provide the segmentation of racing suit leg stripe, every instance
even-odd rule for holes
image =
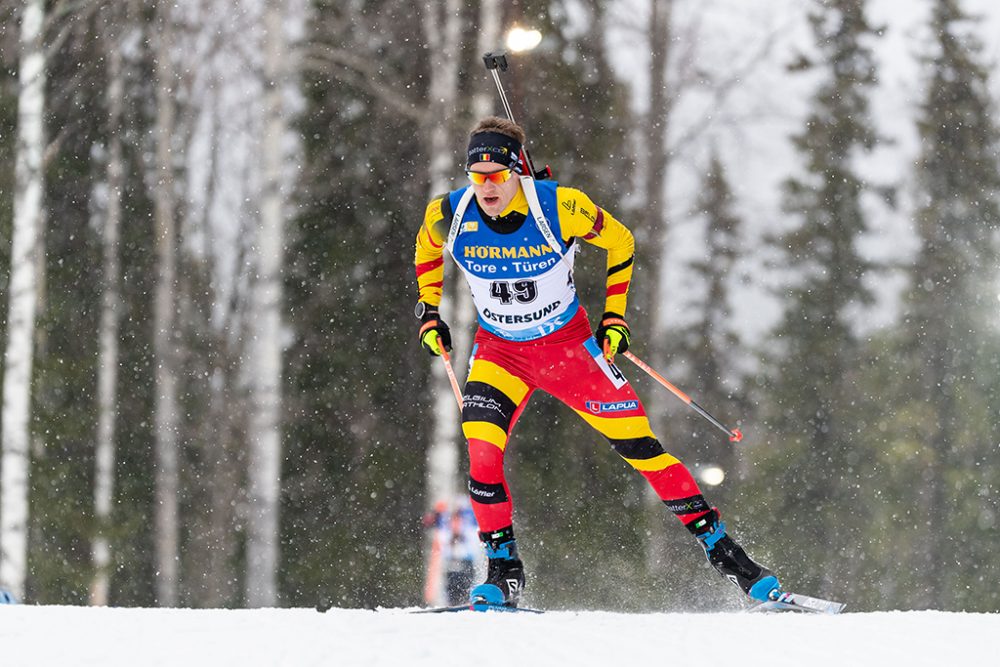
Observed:
[[[661,444],[654,438],[646,437],[637,439],[623,440],[610,440],[613,449],[628,463],[638,471],[658,471],[680,462],[677,458],[665,452]]]
[[[524,382],[493,362],[480,358],[475,358],[467,382],[479,382],[496,388],[512,401],[515,405],[519,405],[529,391],[528,385]]]
[[[597,431],[610,440],[626,440],[645,437],[654,438],[648,419],[644,416],[622,417],[600,417],[581,410],[575,410],[581,417]]]
[[[477,381],[468,381],[464,390],[462,417],[463,422],[489,422],[508,432],[517,404],[501,391],[492,385]]]
[[[637,470],[643,472],[653,472],[663,470],[680,462],[677,458],[667,453],[664,453],[648,459],[631,459],[625,458],[624,460]]]
[[[665,451],[659,441],[654,438],[648,437],[623,440],[610,439],[610,443],[615,451],[623,458],[628,459],[647,459],[652,458],[661,454]]]
[[[463,433],[467,440],[480,440],[491,444],[497,447],[501,450],[505,449],[508,437],[507,431],[492,423],[479,421],[472,422],[464,422],[462,426]]]

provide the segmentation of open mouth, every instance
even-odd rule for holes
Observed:
[[[483,198],[483,203],[488,206],[494,206],[499,202],[500,198],[499,196],[487,196]]]

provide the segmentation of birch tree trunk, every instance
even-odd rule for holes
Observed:
[[[175,353],[175,331],[176,235],[173,155],[172,146],[175,129],[175,113],[173,95],[177,80],[172,65],[172,30],[171,1],[161,0],[157,9],[159,39],[156,62],[156,180],[154,190],[154,221],[156,241],[157,273],[154,306],[154,355],[156,367],[155,436],[155,529],[156,597],[158,606],[177,606],[179,585],[179,532],[178,509],[179,475],[178,465],[179,453],[177,387],[177,357]]]
[[[99,348],[97,393],[98,417],[95,463],[94,498],[97,533],[92,543],[92,556],[95,573],[90,592],[91,605],[104,606],[108,604],[111,551],[106,532],[110,525],[114,492],[115,428],[117,415],[118,353],[120,299],[119,235],[124,177],[121,134],[124,103],[123,59],[120,35],[124,27],[117,27],[115,35],[107,39],[108,87],[107,95],[108,123],[107,200],[102,238],[104,270],[104,280],[99,331]]]
[[[178,214],[178,258],[182,267],[177,288],[182,335],[204,353],[184,357],[182,378],[204,378],[194,389],[200,392],[198,409],[185,416],[184,434],[190,433],[191,454],[199,459],[197,474],[183,480],[183,498],[192,504],[191,511],[183,513],[184,540],[181,557],[181,598],[186,606],[213,608],[244,604],[247,506],[247,460],[252,371],[248,363],[252,342],[246,323],[250,316],[255,239],[260,208],[260,127],[263,54],[258,33],[262,31],[263,4],[255,0],[230,3],[232,12],[219,13],[217,0],[186,0],[191,30],[177,36],[173,47],[180,59],[174,66],[189,73],[184,92],[189,104],[177,111],[190,130],[185,136],[182,169],[185,176],[177,195],[185,202]]]
[[[265,14],[266,34],[265,59],[264,132],[262,144],[263,178],[262,205],[257,247],[257,275],[253,290],[252,331],[252,412],[249,437],[249,471],[246,598],[249,607],[274,606],[278,603],[277,573],[279,558],[279,512],[281,469],[281,320],[284,229],[284,207],[283,168],[286,164],[283,143],[287,130],[282,101],[283,82],[288,74],[288,57],[284,34],[285,2],[269,2]]]
[[[20,35],[21,60],[19,72],[18,121],[15,170],[16,186],[13,223],[7,337],[4,369],[2,423],[2,476],[0,480],[0,585],[19,599],[24,598],[27,570],[29,448],[33,347],[37,293],[38,237],[43,215],[43,178],[42,163],[45,141],[43,115],[46,60],[42,41],[45,16],[44,0],[28,0],[24,6]]]
[[[672,0],[651,0],[651,12],[649,24],[650,82],[648,108],[644,123],[643,143],[645,147],[643,180],[640,186],[644,196],[641,242],[649,268],[643,293],[647,297],[640,299],[639,309],[652,333],[651,340],[662,341],[666,333],[666,323],[659,315],[659,304],[663,303],[663,268],[666,264],[664,251],[667,228],[667,185],[670,162],[667,147],[667,139],[674,99],[667,89],[666,75],[670,59]],[[655,346],[653,353],[654,367],[661,368],[666,356],[662,346]],[[651,419],[662,422],[661,410],[654,410]]]
[[[499,3],[482,0],[480,4],[477,31],[477,50],[475,62],[480,63],[479,57],[488,52],[496,52],[501,51],[501,27],[503,6]],[[493,113],[498,97],[487,82],[478,87],[473,95],[472,104],[472,112],[477,120]],[[486,75],[485,67],[478,72]],[[471,305],[471,293],[467,299]],[[470,312],[469,319],[471,324],[472,317]]]
[[[663,268],[667,265],[664,257],[667,226],[667,205],[666,198],[669,164],[667,141],[673,98],[668,92],[666,79],[671,50],[671,23],[673,0],[650,0],[650,17],[647,32],[650,56],[648,109],[644,120],[641,140],[644,147],[642,179],[639,185],[644,201],[641,217],[636,230],[636,264],[647,267],[643,272],[643,286],[634,307],[644,322],[644,328],[650,332],[650,342],[666,340],[666,323],[659,315],[659,306],[663,301]],[[649,486],[645,493],[648,521],[650,527],[646,553],[646,566],[651,573],[662,570],[668,547],[664,528],[672,519],[656,493]],[[657,391],[649,395],[647,412],[654,433],[663,441],[667,403],[666,393]],[[650,345],[653,368],[663,369],[666,355],[662,345]]]
[[[461,2],[457,0],[433,0],[421,5],[425,43],[430,45],[431,62],[426,131],[430,138],[427,148],[429,157],[429,198],[449,191],[450,175],[453,169],[452,163],[458,80],[459,39],[461,28]],[[440,500],[450,506],[458,488],[458,442],[460,418],[443,364],[437,360],[432,366],[431,392],[433,397],[431,440],[427,453],[427,499],[431,508]],[[449,298],[442,299],[442,316],[447,320],[460,313],[460,308],[452,309]],[[446,280],[445,294],[456,295],[455,274],[452,270],[450,280]],[[427,600],[434,604],[444,604],[444,588],[438,592],[438,600]]]
[[[191,516],[190,538],[186,543],[182,562],[194,564],[190,577],[184,577],[185,588],[191,591],[191,604],[198,607],[215,608],[230,606],[243,599],[243,583],[237,575],[237,568],[243,570],[239,557],[245,537],[241,514],[245,493],[246,448],[244,435],[249,418],[248,394],[239,384],[245,309],[236,284],[241,279],[232,273],[233,267],[245,265],[241,250],[233,247],[229,239],[219,239],[212,228],[216,224],[230,228],[242,238],[242,233],[251,224],[239,209],[224,206],[225,197],[233,195],[226,178],[243,179],[247,166],[236,167],[226,150],[234,147],[222,130],[223,126],[233,133],[243,132],[244,124],[233,119],[219,97],[226,84],[221,73],[212,73],[207,92],[202,89],[197,94],[212,119],[205,130],[210,148],[202,163],[209,165],[202,206],[208,212],[217,206],[233,217],[205,214],[202,224],[203,251],[191,260],[204,268],[214,288],[211,298],[212,310],[195,309],[194,325],[199,335],[212,342],[209,353],[202,358],[194,372],[205,373],[207,413],[198,423],[195,441],[202,463],[199,475],[194,481],[201,507]],[[213,277],[227,270],[211,266],[209,247],[217,251],[220,246],[230,248],[236,257],[225,279]],[[218,286],[224,279],[233,282],[229,290],[221,290]],[[217,34],[231,40],[231,35],[220,30]],[[190,150],[188,161],[198,159]],[[203,25],[202,30],[219,28]],[[212,59],[200,54],[209,64]]]

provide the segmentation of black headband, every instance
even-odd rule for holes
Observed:
[[[499,133],[486,131],[478,133],[472,136],[469,143],[467,157],[467,168],[478,162],[494,162],[520,173],[522,172],[520,157],[521,145],[516,139]]]

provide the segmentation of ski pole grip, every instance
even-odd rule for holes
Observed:
[[[501,69],[499,71],[507,71],[508,65],[505,53],[498,53],[496,54],[489,52],[483,55],[483,59],[487,70]]]

